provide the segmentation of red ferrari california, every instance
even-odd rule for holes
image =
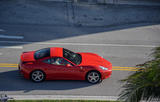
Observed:
[[[63,48],[55,47],[51,47],[53,48],[46,48],[35,51],[23,52],[21,55],[19,66],[19,69],[20,71],[26,79],[30,79],[35,82],[41,82],[45,80],[86,80],[89,82],[94,84],[102,81],[102,80],[107,78],[111,76],[112,70],[112,65],[110,62],[98,55],[93,53],[80,53],[82,52],[75,53],[67,49]]]

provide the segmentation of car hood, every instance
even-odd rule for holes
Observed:
[[[23,52],[21,55],[21,61],[35,61],[34,56],[35,51],[30,51],[28,52]]]
[[[99,66],[103,66],[108,68],[111,67],[111,63],[105,59],[98,55],[93,53],[79,53],[82,57],[82,61],[80,65],[84,65],[82,66],[86,65],[90,65]]]

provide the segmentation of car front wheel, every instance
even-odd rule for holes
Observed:
[[[32,72],[30,76],[32,81],[37,82],[41,82],[45,80],[45,73],[43,71],[39,70],[36,70]]]
[[[99,72],[95,71],[92,71],[88,73],[86,78],[89,83],[95,84],[101,82],[101,76]]]

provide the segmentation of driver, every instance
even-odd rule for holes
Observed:
[[[60,57],[59,59],[58,57],[55,61],[55,64],[60,65],[62,64],[61,61]]]

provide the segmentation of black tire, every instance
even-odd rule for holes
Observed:
[[[32,81],[37,83],[42,82],[45,80],[46,76],[44,72],[40,70],[35,70],[31,72],[30,77],[30,78]]]
[[[89,83],[96,84],[101,82],[101,74],[97,71],[91,71],[87,73],[86,78],[86,79]]]

